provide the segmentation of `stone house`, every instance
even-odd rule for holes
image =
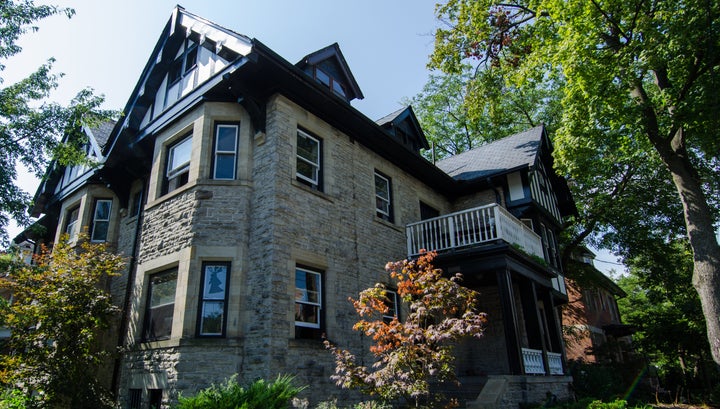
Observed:
[[[458,374],[469,406],[517,407],[517,403],[543,401],[549,393],[561,398],[569,395],[559,314],[568,297],[559,261],[557,238],[563,217],[575,211],[566,183],[552,171],[552,146],[542,125],[432,165],[419,154],[429,146],[409,106],[374,122],[352,107],[350,102],[363,96],[337,43],[310,54],[293,65],[258,41],[222,27],[177,7],[165,26],[118,122],[90,133],[88,150],[101,164],[95,168],[66,169],[53,165],[36,195],[34,212],[50,234],[32,239],[53,242],[65,232],[73,239],[86,227],[91,240],[104,241],[129,258],[127,271],[111,283],[111,291],[123,311],[115,332],[122,356],[115,362],[111,384],[122,408],[168,407],[181,391],[187,394],[238,373],[241,382],[293,373],[313,403],[330,398],[357,399],[332,384],[333,360],[320,341],[322,336],[355,351],[366,350],[370,342],[351,330],[356,318],[347,298],[378,282],[390,282],[383,268],[387,261],[417,256],[422,248],[438,250],[437,264],[450,273],[463,272],[466,284],[482,293],[480,310],[490,314],[485,338],[460,344]]]

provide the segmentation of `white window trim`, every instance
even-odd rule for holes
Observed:
[[[395,311],[394,310],[394,315],[383,314],[383,319],[393,320],[396,316],[399,320],[400,315],[399,314],[399,297],[396,291],[387,289],[385,291],[385,295],[387,299],[393,302]]]
[[[317,324],[300,321],[295,321],[295,326],[319,329],[321,328],[321,316],[323,296],[322,291],[322,273],[304,268],[296,267],[294,272],[300,271],[312,274],[318,277],[318,287],[317,291],[318,295],[318,301],[316,302],[307,301],[299,300],[295,297],[295,304],[301,304],[315,306],[317,307],[317,314],[316,316]],[[304,291],[308,291],[305,287]],[[298,289],[296,286],[296,292]]]
[[[321,141],[306,132],[299,129],[297,131],[297,135],[311,140],[316,143],[317,155],[317,163],[314,162],[300,155],[298,147],[296,145],[296,158],[310,165],[314,170],[313,174],[314,178],[310,178],[300,173],[296,166],[296,177],[305,181],[306,181],[316,187],[319,187],[320,180],[321,160]]]
[[[113,199],[97,199],[95,202],[93,212],[92,232],[91,235],[91,242],[106,242],[108,238],[109,234],[109,230],[112,210]],[[99,222],[108,222],[108,228],[106,232],[106,237],[100,240],[95,240],[96,228],[96,224]],[[97,212],[99,204],[103,202],[109,202],[109,207],[107,217],[107,219],[99,219],[97,216]]]
[[[390,179],[375,171],[374,174],[373,185],[375,188],[376,206],[376,211],[390,218],[391,216],[391,212],[392,202],[391,197],[392,197],[390,189],[391,189],[391,184]],[[376,182],[376,178],[384,179],[387,189],[387,193],[388,197],[386,198],[378,194],[377,186]],[[377,206],[377,200],[387,204],[387,211]]]
[[[234,180],[237,176],[237,154],[238,150],[239,128],[238,124],[217,124],[215,128],[215,134],[213,175],[213,179],[218,180]],[[235,130],[234,145],[234,149],[231,151],[218,150],[218,140],[221,128],[232,128]],[[218,156],[233,156],[233,175],[229,178],[221,178],[217,177],[218,163]]]

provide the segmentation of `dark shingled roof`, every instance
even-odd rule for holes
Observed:
[[[435,165],[456,180],[471,180],[489,176],[525,166],[534,166],[541,143],[541,139],[545,128],[541,125],[530,129],[481,146],[477,148],[442,160]]]
[[[383,125],[391,122],[401,114],[408,108],[406,106],[400,108],[394,112],[391,113],[375,121],[378,125],[382,126]]]
[[[115,125],[116,121],[112,120],[108,120],[103,122],[96,127],[91,128],[90,130],[101,150],[104,148],[108,141],[110,135]]]

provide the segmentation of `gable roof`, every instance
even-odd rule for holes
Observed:
[[[411,106],[406,106],[376,121],[376,123],[392,135],[398,138],[398,141],[402,143],[407,147],[419,153],[419,149],[429,149],[430,146],[419,122],[413,111]],[[404,141],[401,135],[398,135],[397,129],[401,129],[411,141]]]
[[[545,132],[544,126],[540,125],[522,132],[504,138],[499,140],[487,143],[479,147],[442,160],[436,163],[436,166],[455,179],[467,181],[508,172],[520,168],[534,166],[540,151],[543,136]]]
[[[364,97],[340,49],[338,43],[334,43],[328,46],[309,54],[304,57],[295,65],[303,71],[309,66],[315,66],[325,61],[333,61],[343,77],[343,83],[347,85],[346,96],[348,101],[355,99],[363,99]]]

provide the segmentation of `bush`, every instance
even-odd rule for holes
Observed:
[[[6,389],[4,390],[0,390],[0,409],[25,409],[29,407],[29,403],[28,399],[20,390],[14,389]]]
[[[256,381],[246,387],[239,385],[236,380],[236,376],[233,376],[222,385],[212,385],[193,396],[189,397],[180,396],[175,409],[253,409],[257,408],[270,409],[284,409],[288,407],[289,403],[304,387],[295,387],[292,383],[293,378],[289,376],[279,376],[274,382],[267,382],[262,379]]]

